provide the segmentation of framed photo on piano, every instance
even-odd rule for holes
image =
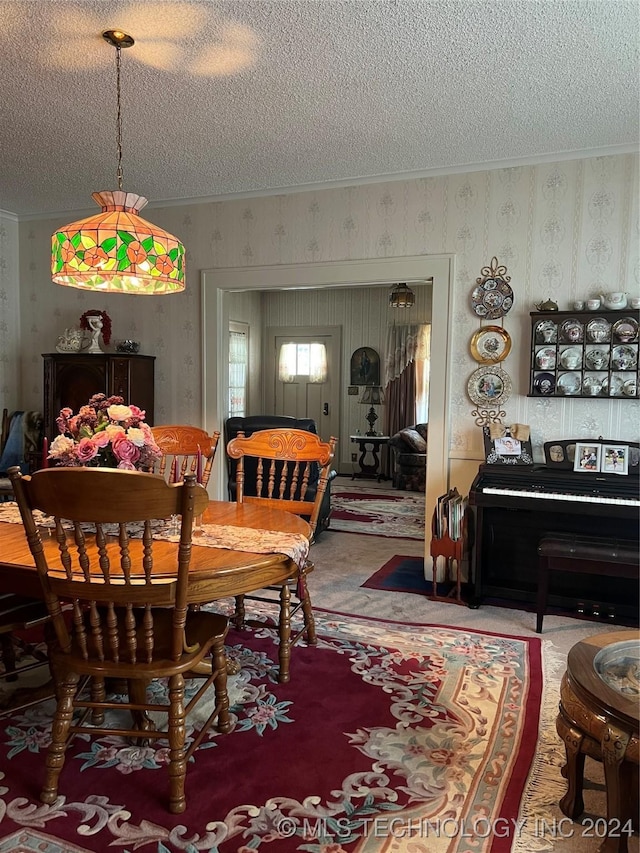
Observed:
[[[503,436],[492,438],[490,432],[490,427],[486,424],[483,428],[483,434],[486,464],[501,465],[533,465],[533,460],[531,440],[521,440],[513,437],[509,428],[505,428]]]
[[[629,448],[625,445],[602,444],[602,451],[601,472],[608,473],[626,475],[628,474],[629,458]]]
[[[573,469],[575,472],[596,473],[601,471],[602,445],[596,442],[577,442],[575,446],[574,465]]]

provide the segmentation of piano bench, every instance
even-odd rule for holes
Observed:
[[[616,577],[636,579],[640,577],[640,557],[637,542],[619,539],[566,534],[554,534],[542,537],[538,545],[538,579],[536,632],[541,634],[544,614],[546,610],[550,572],[555,571],[573,572],[581,574],[605,574]]]

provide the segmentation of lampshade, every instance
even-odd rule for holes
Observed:
[[[410,289],[406,283],[397,283],[392,289],[389,295],[389,306],[393,308],[407,308],[412,307],[415,303],[415,293]]]
[[[385,401],[384,391],[382,387],[376,386],[366,386],[361,398],[360,398],[358,403],[370,405],[382,405]]]
[[[146,295],[163,294],[182,291],[185,287],[185,247],[176,237],[142,218],[138,213],[147,203],[147,198],[122,190],[122,170],[120,68],[121,48],[134,45],[133,37],[118,31],[105,31],[102,36],[116,48],[117,98],[118,190],[96,192],[91,196],[102,209],[101,213],[74,222],[56,231],[52,237],[52,278],[54,282],[64,286],[103,292],[116,292]]]
[[[379,386],[366,386],[361,398],[359,399],[359,403],[371,406],[370,407],[365,419],[369,422],[369,429],[365,435],[372,436],[376,435],[374,428],[374,423],[378,420],[378,416],[373,406],[383,404],[385,399],[383,388]]]

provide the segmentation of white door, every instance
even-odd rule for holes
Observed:
[[[339,327],[311,329],[300,327],[280,328],[268,328],[266,338],[269,356],[267,360],[267,384],[265,404],[266,410],[276,415],[286,415],[298,418],[311,418],[316,422],[319,436],[326,441],[332,436],[339,437],[340,414],[339,410],[340,388],[340,378],[339,374],[341,331]],[[278,376],[278,365],[281,346],[288,343],[299,344],[323,343],[326,347],[327,373],[326,382],[311,382],[306,374],[296,375],[292,381],[282,382]]]

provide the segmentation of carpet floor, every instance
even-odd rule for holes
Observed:
[[[425,578],[423,557],[395,555],[365,581],[362,587],[427,596],[433,595],[433,583]],[[536,613],[535,604],[527,602],[516,602],[512,599],[488,597],[482,602],[487,605],[505,608],[518,608],[529,613]],[[586,613],[574,613],[565,608],[548,605],[545,615],[570,615],[574,618],[603,624],[603,618]],[[437,595],[441,597],[455,595],[455,583],[448,582],[437,583]],[[468,602],[471,597],[471,590],[463,582],[461,596],[463,601]],[[620,626],[634,627],[632,620],[619,617],[618,622]],[[608,627],[610,622],[604,623]]]
[[[405,492],[383,488],[367,488],[359,485],[355,487],[350,484],[332,484],[332,499],[331,528],[335,531],[395,538],[424,540],[425,532],[425,508],[424,495],[419,493]]]
[[[543,635],[535,635],[535,615],[520,608],[507,608],[484,604],[476,610],[435,601],[412,592],[395,592],[363,586],[376,569],[397,556],[398,539],[345,533],[330,529],[322,533],[310,552],[315,568],[308,580],[315,611],[324,610],[355,615],[370,620],[386,620],[417,628],[412,639],[420,656],[428,655],[427,636],[420,626],[428,624],[541,642],[542,656],[542,698],[538,731],[529,731],[527,737],[535,755],[519,803],[518,819],[526,822],[521,836],[511,832],[505,840],[495,838],[495,843],[511,853],[597,853],[602,840],[592,827],[606,815],[602,765],[588,758],[585,767],[585,812],[580,821],[571,822],[561,812],[557,804],[567,789],[560,771],[564,763],[564,751],[555,729],[560,682],[569,649],[583,638],[608,631],[624,630],[618,626],[586,622],[553,613],[545,618]],[[73,853],[106,847],[91,847],[93,836],[102,834],[107,823],[119,834],[119,825],[132,822],[118,812],[104,813],[99,796],[77,812],[67,805],[88,797],[87,787],[76,800],[67,790],[59,804],[75,821],[88,828],[65,847],[49,848],[39,834],[59,835],[55,820],[48,821],[35,797],[12,803],[12,817],[1,803],[0,853],[46,849],[50,853]],[[170,840],[184,853],[216,850],[214,838],[208,833],[217,831],[213,811],[207,810],[212,829],[206,831],[189,821],[172,821]],[[124,838],[112,848],[145,853],[166,853],[163,822],[157,840],[147,837],[147,844]],[[223,778],[215,772],[201,784],[187,777],[187,796],[208,802]],[[0,783],[0,797],[6,800],[8,788],[14,784],[12,771],[22,763],[12,759],[0,769],[4,775]],[[401,549],[404,557],[425,558],[425,540],[405,539]],[[298,849],[314,853],[340,853],[340,848],[312,840],[299,841]],[[288,690],[296,686],[307,649],[297,646],[292,653],[293,678]],[[379,839],[372,838],[373,849],[363,843],[357,853],[392,853],[394,841],[390,840],[385,849]],[[342,702],[351,717],[345,731],[354,733],[361,725],[358,708],[350,712],[350,702]],[[252,852],[251,838],[237,837],[228,850]],[[413,846],[413,853],[431,853],[435,843],[433,837]],[[20,784],[29,787],[30,797],[37,793],[38,776],[26,780],[23,772]],[[309,680],[318,677],[316,648],[307,650],[314,664],[308,670]],[[629,853],[640,853],[637,832],[629,840]],[[269,688],[279,702],[288,700],[279,687]],[[276,838],[265,849],[278,853],[281,849]],[[285,764],[291,750],[286,745],[278,759]],[[467,838],[468,850],[476,850],[476,840]],[[132,768],[142,789],[144,776]],[[267,645],[264,652],[271,660],[275,651]],[[443,826],[443,832],[456,831],[456,825]],[[321,683],[323,695],[333,685]],[[167,790],[162,783],[157,796],[162,797]],[[34,731],[34,748],[38,748],[38,732]],[[321,695],[319,699],[321,709],[327,700]],[[372,491],[378,484],[365,484]],[[256,803],[247,797],[242,803]],[[250,775],[255,775],[255,763]]]
[[[131,850],[150,845],[159,851],[204,850],[225,853],[269,849],[283,853],[297,850],[354,853],[358,851],[468,851],[468,833],[479,839],[473,850],[499,853],[510,849],[524,787],[533,760],[542,688],[540,641],[426,625],[409,625],[318,610],[318,647],[296,647],[292,653],[292,683],[278,686],[272,679],[277,657],[272,606],[252,604],[252,615],[263,621],[262,629],[229,633],[228,654],[242,665],[240,674],[229,679],[233,727],[229,735],[212,734],[187,768],[187,812],[177,817],[167,813],[167,748],[135,747],[115,736],[86,741],[78,737],[69,748],[56,804],[34,808],[42,775],[52,707],[46,702],[4,721],[0,757],[4,778],[1,792],[4,844],[30,841],[53,853],[73,844],[73,851],[102,851],[115,846]],[[492,826],[504,827],[504,842],[496,847]]]

